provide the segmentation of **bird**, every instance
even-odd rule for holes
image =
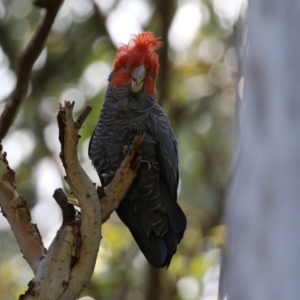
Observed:
[[[186,228],[186,217],[177,201],[177,192],[179,179],[178,168],[178,145],[168,117],[157,102],[155,94],[155,83],[159,68],[159,58],[156,50],[162,46],[162,42],[149,31],[132,36],[128,44],[122,44],[117,51],[112,71],[108,78],[108,85],[101,110],[99,119],[90,140],[88,154],[99,176],[102,186],[108,186],[124,158],[128,149],[134,138],[145,132],[145,137],[139,149],[142,155],[143,160],[132,184],[116,210],[117,215],[128,228],[140,249],[150,264],[155,268],[161,268],[168,267],[179,243],[182,239]]]

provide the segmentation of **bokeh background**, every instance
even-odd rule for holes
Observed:
[[[144,30],[151,30],[163,40],[164,46],[159,52],[161,66],[157,84],[157,99],[169,116],[179,144],[180,176],[179,201],[187,216],[189,226],[168,270],[155,270],[150,267],[138,249],[129,232],[114,214],[103,227],[103,235],[96,268],[90,284],[81,297],[86,300],[99,299],[145,300],[166,299],[189,300],[197,299],[208,300],[217,299],[221,251],[225,234],[222,224],[222,214],[230,166],[232,141],[232,122],[235,108],[236,86],[241,88],[242,82],[238,80],[238,64],[243,33],[241,29],[246,9],[246,1],[239,0],[66,0],[61,8],[44,49],[34,66],[27,96],[13,125],[3,143],[10,165],[16,172],[18,190],[26,199],[32,213],[33,222],[37,223],[43,237],[45,245],[49,246],[61,222],[61,213],[52,197],[54,190],[59,187],[68,188],[63,180],[64,173],[59,158],[60,149],[56,119],[59,103],[65,100],[75,100],[75,113],[79,113],[86,104],[92,105],[93,109],[82,130],[79,151],[82,164],[93,180],[99,182],[88,158],[87,152],[89,140],[98,118],[116,49],[121,43],[127,43],[131,36]],[[0,113],[16,82],[16,60],[32,36],[43,11],[33,7],[30,0],[0,0]],[[24,260],[6,219],[0,214],[0,300],[16,299],[26,288],[34,274]]]

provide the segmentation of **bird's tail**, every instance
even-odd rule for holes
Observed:
[[[162,188],[163,205],[166,211],[166,215],[168,224],[168,228],[166,232],[163,236],[158,236],[154,231],[150,231],[149,235],[147,235],[142,225],[140,215],[134,211],[124,198],[116,212],[120,218],[130,230],[141,251],[149,262],[154,268],[159,268],[168,267],[174,254],[177,249],[177,245],[182,239],[186,226],[186,218],[178,203],[170,198],[166,191]]]

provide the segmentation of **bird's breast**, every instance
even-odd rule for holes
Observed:
[[[147,129],[147,127],[149,116],[149,111],[153,105],[145,101],[144,102],[134,97],[128,97],[113,101],[105,101],[101,113],[100,120],[103,124],[108,130],[117,131],[131,131],[140,133]]]

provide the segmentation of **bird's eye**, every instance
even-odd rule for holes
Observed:
[[[124,70],[128,70],[128,69],[127,65],[124,65],[123,68]]]

